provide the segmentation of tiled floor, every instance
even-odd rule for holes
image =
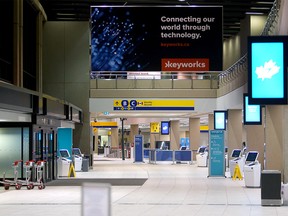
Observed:
[[[121,159],[112,161],[100,160],[95,162],[94,168],[88,172],[84,173],[77,172],[76,178],[148,178],[144,185],[140,186],[112,186],[111,199],[111,216],[118,216],[195,216],[215,216],[220,215],[231,216],[257,215],[281,216],[288,215],[288,206],[274,207],[261,207],[260,188],[245,188],[244,181],[236,180],[234,181],[230,178],[207,178],[208,172],[208,168],[198,167],[194,164],[190,165],[186,164],[160,164],[154,165],[146,163],[137,164],[129,160],[122,161]],[[0,191],[0,216],[4,215],[57,216],[69,215],[70,216],[81,216],[81,187],[77,186],[48,186],[43,190],[27,190],[25,187],[20,190],[11,189],[7,192],[1,186]],[[95,216],[100,215],[95,212]]]

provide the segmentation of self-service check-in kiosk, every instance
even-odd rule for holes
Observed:
[[[70,155],[67,149],[60,149],[59,152],[60,156],[57,161],[58,175],[60,177],[67,177],[69,172],[70,166],[70,165],[72,162],[71,158],[70,160]]]
[[[244,168],[244,174],[245,186],[248,187],[260,187],[261,168],[261,164],[257,161],[258,155],[259,153],[256,151],[249,151],[246,157]]]
[[[236,165],[238,165],[240,169],[241,174],[243,177],[244,171],[245,157],[241,156],[242,149],[241,151],[241,149],[234,149],[231,154],[231,159],[229,161],[229,165],[230,173],[231,177],[233,177]]]
[[[75,171],[82,171],[82,166],[83,156],[79,148],[73,148],[72,151],[72,157],[74,165]]]
[[[206,146],[202,146],[198,148],[196,158],[197,166],[200,167],[207,167],[208,155],[207,147]]]

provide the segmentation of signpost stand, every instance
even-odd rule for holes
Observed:
[[[144,154],[143,141],[143,136],[141,135],[135,135],[134,140],[134,153],[135,159],[134,157],[134,162],[144,162],[143,159]]]
[[[225,154],[224,135],[225,130],[210,130],[209,133],[209,163],[208,165],[209,169],[209,173],[208,177],[226,177],[225,174]]]

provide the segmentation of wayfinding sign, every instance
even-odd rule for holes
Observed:
[[[209,133],[209,166],[208,164],[209,169],[209,173],[208,177],[225,177],[225,154],[224,135],[225,131],[223,130],[210,130]]]

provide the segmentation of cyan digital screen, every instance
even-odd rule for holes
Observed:
[[[253,105],[249,104],[249,99],[248,95],[245,95],[244,98],[244,124],[250,125],[248,124],[262,124],[262,119],[261,105]]]
[[[217,130],[226,130],[226,111],[214,111],[214,129]]]
[[[263,99],[267,98],[276,99],[280,99],[284,98],[284,46],[283,42],[258,42],[251,44],[251,66],[252,90],[251,94],[252,98],[256,98]]]

